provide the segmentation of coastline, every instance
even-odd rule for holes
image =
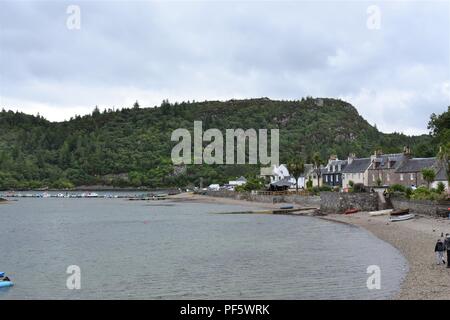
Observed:
[[[388,216],[371,216],[365,211],[350,215],[333,214],[319,217],[319,218],[340,223],[347,223],[364,229],[383,241],[387,242],[397,249],[407,259],[409,266],[409,270],[402,283],[400,290],[393,298],[401,300],[418,299],[450,299],[450,269],[436,263],[434,249],[435,243],[442,233],[450,233],[450,220],[419,216],[411,220],[393,223],[388,221]],[[229,204],[275,209],[284,204],[279,203],[275,204],[225,198],[212,197],[200,195],[185,194],[169,197],[168,201],[188,201],[206,203]]]

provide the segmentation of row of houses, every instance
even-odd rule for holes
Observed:
[[[395,184],[399,184],[408,187],[416,187],[427,184],[422,175],[422,170],[426,168],[430,168],[434,170],[436,174],[435,180],[432,184],[432,187],[436,187],[439,182],[443,182],[448,190],[448,180],[445,166],[438,158],[413,158],[409,147],[404,147],[403,153],[387,154],[383,154],[381,150],[374,151],[374,154],[366,158],[358,158],[353,154],[349,155],[346,160],[339,160],[336,155],[331,155],[326,165],[316,168],[311,164],[306,164],[304,173],[298,180],[298,184],[299,188],[306,188],[306,182],[311,179],[313,186],[320,186],[327,185],[333,187],[341,187],[348,188],[352,182],[355,184],[360,183],[367,187],[388,186]],[[272,189],[295,188],[295,179],[290,176],[287,166],[282,164],[274,167],[270,174],[270,185]]]

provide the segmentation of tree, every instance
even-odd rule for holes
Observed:
[[[317,177],[317,185],[319,188],[320,184],[321,172],[321,167],[322,161],[319,153],[317,151],[313,156],[312,163],[313,161],[314,171]]]
[[[450,105],[447,111],[439,115],[433,113],[428,124],[428,128],[432,136],[436,143],[439,147],[438,159],[440,160],[440,164],[445,168],[447,176],[448,181],[450,182],[450,162],[449,164],[450,156]]]
[[[440,160],[440,165],[441,165],[445,168],[448,182],[450,183],[450,142],[445,143],[447,144],[441,146],[440,149],[438,156],[439,162]]]
[[[298,180],[300,177],[304,172],[305,171],[304,162],[303,160],[299,158],[296,158],[294,159],[288,163],[288,169],[290,174],[295,178],[296,184],[296,190],[298,193]]]
[[[133,106],[134,109],[139,109],[140,107],[139,103],[137,102],[139,101],[136,101]]]
[[[436,176],[436,175],[435,171],[431,168],[423,168],[421,172],[424,180],[427,182],[428,186],[428,188],[430,188],[430,184],[433,182]]]

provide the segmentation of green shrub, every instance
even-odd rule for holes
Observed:
[[[245,184],[240,186],[235,187],[235,191],[240,192],[251,191],[255,190],[259,190],[264,189],[264,179],[255,177],[253,178],[249,178]]]
[[[354,181],[350,180],[349,180],[348,184],[351,189],[354,185]]]
[[[411,198],[413,192],[412,188],[409,187],[405,189],[405,194],[408,199]]]
[[[442,181],[438,183],[437,188],[437,192],[439,193],[443,193],[445,190],[445,185]]]
[[[313,187],[313,183],[311,179],[308,179],[307,183],[306,181],[306,187],[307,189],[311,189]]]
[[[411,197],[411,199],[418,200],[443,200],[445,197],[445,195],[441,193],[437,192],[437,190],[429,189],[425,186],[421,186],[412,192]]]
[[[332,187],[328,185],[322,185],[319,189],[319,191],[332,191]]]
[[[388,192],[400,192],[405,193],[407,188],[404,186],[399,184],[395,184],[391,186],[390,186],[388,190]]]

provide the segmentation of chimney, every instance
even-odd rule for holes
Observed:
[[[332,156],[331,154],[328,160],[328,167],[331,163],[331,162],[337,159],[337,156],[332,154]]]
[[[355,153],[350,153],[348,157],[348,164],[351,164],[355,158],[356,157]]]
[[[411,150],[409,146],[404,146],[403,151],[404,156],[408,156],[407,157],[411,156]]]

